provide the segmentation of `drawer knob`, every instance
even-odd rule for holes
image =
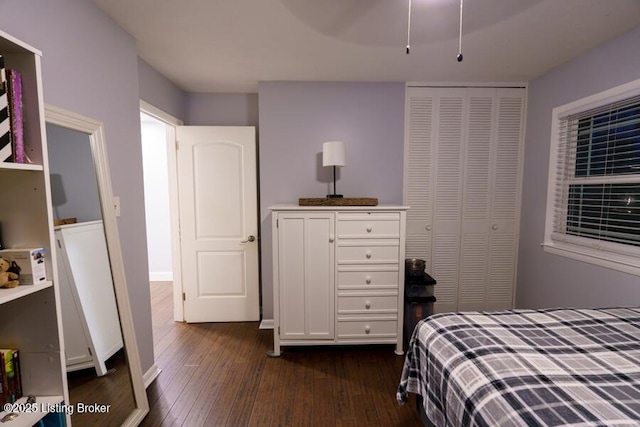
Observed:
[[[371,326],[367,325],[365,327],[365,334],[369,334],[370,332],[370,327]]]
[[[372,227],[371,225],[367,225],[366,230],[368,233],[372,232]]]
[[[371,284],[372,280],[371,277],[367,276],[365,279],[366,284]]]
[[[371,307],[371,303],[370,301],[366,301],[365,303],[365,307],[366,309],[370,309]]]
[[[372,257],[372,253],[369,251],[367,251],[366,254],[366,258],[369,259]]]

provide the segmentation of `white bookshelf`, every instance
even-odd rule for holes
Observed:
[[[31,162],[22,164],[0,162],[0,200],[4,201],[0,209],[0,228],[4,248],[45,248],[46,281],[33,285],[23,285],[10,289],[0,289],[0,348],[14,348],[19,350],[23,399],[19,402],[26,402],[26,396],[36,395],[36,403],[42,410],[31,412],[22,412],[12,421],[2,423],[2,427],[32,426],[49,413],[56,404],[65,405],[69,401],[67,387],[59,293],[56,266],[52,261],[55,257],[54,239],[43,99],[42,93],[41,52],[0,30],[0,53],[4,57],[6,69],[17,69],[22,75],[24,131],[25,152]],[[1,411],[0,419],[7,413]],[[67,424],[71,419],[66,415]]]

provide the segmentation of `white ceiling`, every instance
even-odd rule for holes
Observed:
[[[92,0],[136,39],[139,56],[183,90],[191,92],[257,92],[257,81],[381,81],[436,82],[527,82],[560,64],[568,61],[640,25],[640,0],[466,0],[464,4],[462,50],[465,60],[457,62],[459,26],[460,0],[412,0],[410,55],[405,53],[407,37],[408,0]]]

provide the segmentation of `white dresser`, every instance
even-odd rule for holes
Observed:
[[[405,229],[407,206],[342,207],[281,205],[272,207],[274,294],[274,356],[280,355],[280,346],[295,345],[396,344],[396,354],[402,354],[403,324]]]
[[[66,367],[67,372],[90,368],[95,368],[97,376],[109,374],[105,362],[123,347],[123,341],[103,224],[101,220],[55,226],[55,238],[59,249],[56,254],[56,261],[58,269],[64,334]]]

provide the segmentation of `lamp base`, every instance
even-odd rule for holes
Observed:
[[[329,194],[331,195],[327,195],[327,198],[343,198],[343,195],[333,194]]]

